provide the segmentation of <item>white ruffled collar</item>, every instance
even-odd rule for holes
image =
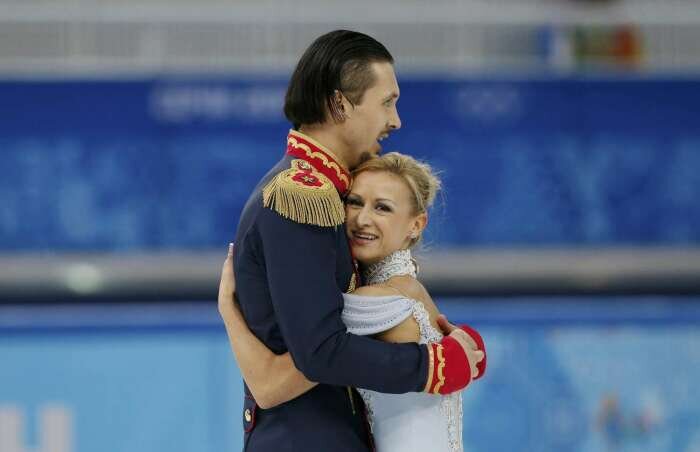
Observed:
[[[376,284],[380,284],[385,282],[394,276],[406,275],[416,278],[418,271],[418,266],[415,260],[412,258],[410,249],[396,251],[387,256],[379,262],[369,265],[363,269],[363,283],[369,285]]]

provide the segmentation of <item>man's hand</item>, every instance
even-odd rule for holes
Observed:
[[[472,380],[479,376],[480,371],[477,366],[484,358],[484,352],[479,349],[477,343],[463,330],[450,323],[444,315],[438,315],[437,322],[444,335],[452,337],[460,343],[467,357],[470,367]]]

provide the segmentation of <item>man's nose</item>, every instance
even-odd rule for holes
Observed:
[[[390,119],[389,124],[389,128],[393,130],[397,130],[401,128],[401,121],[398,112],[398,111],[395,106],[393,109],[393,113]]]

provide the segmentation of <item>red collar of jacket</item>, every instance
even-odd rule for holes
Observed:
[[[299,159],[303,159],[312,165],[314,169],[326,176],[335,186],[341,196],[345,196],[349,190],[351,178],[350,174],[332,153],[325,147],[316,141],[301,132],[294,130],[290,130],[287,140],[287,154]]]

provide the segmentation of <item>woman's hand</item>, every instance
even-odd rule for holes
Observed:
[[[233,265],[233,244],[229,244],[228,253],[222,268],[218,297],[218,310],[224,322],[230,345],[245,381],[252,393],[258,406],[264,409],[270,408],[295,398],[313,388],[317,384],[307,380],[305,376],[297,370],[288,352],[278,356],[267,348],[250,330],[235,299],[235,281]]]
[[[233,242],[228,245],[228,252],[222,268],[221,276],[218,295],[218,309],[221,316],[225,322],[233,318],[237,318],[242,320],[242,315],[239,307],[235,299],[235,279],[233,265]]]

